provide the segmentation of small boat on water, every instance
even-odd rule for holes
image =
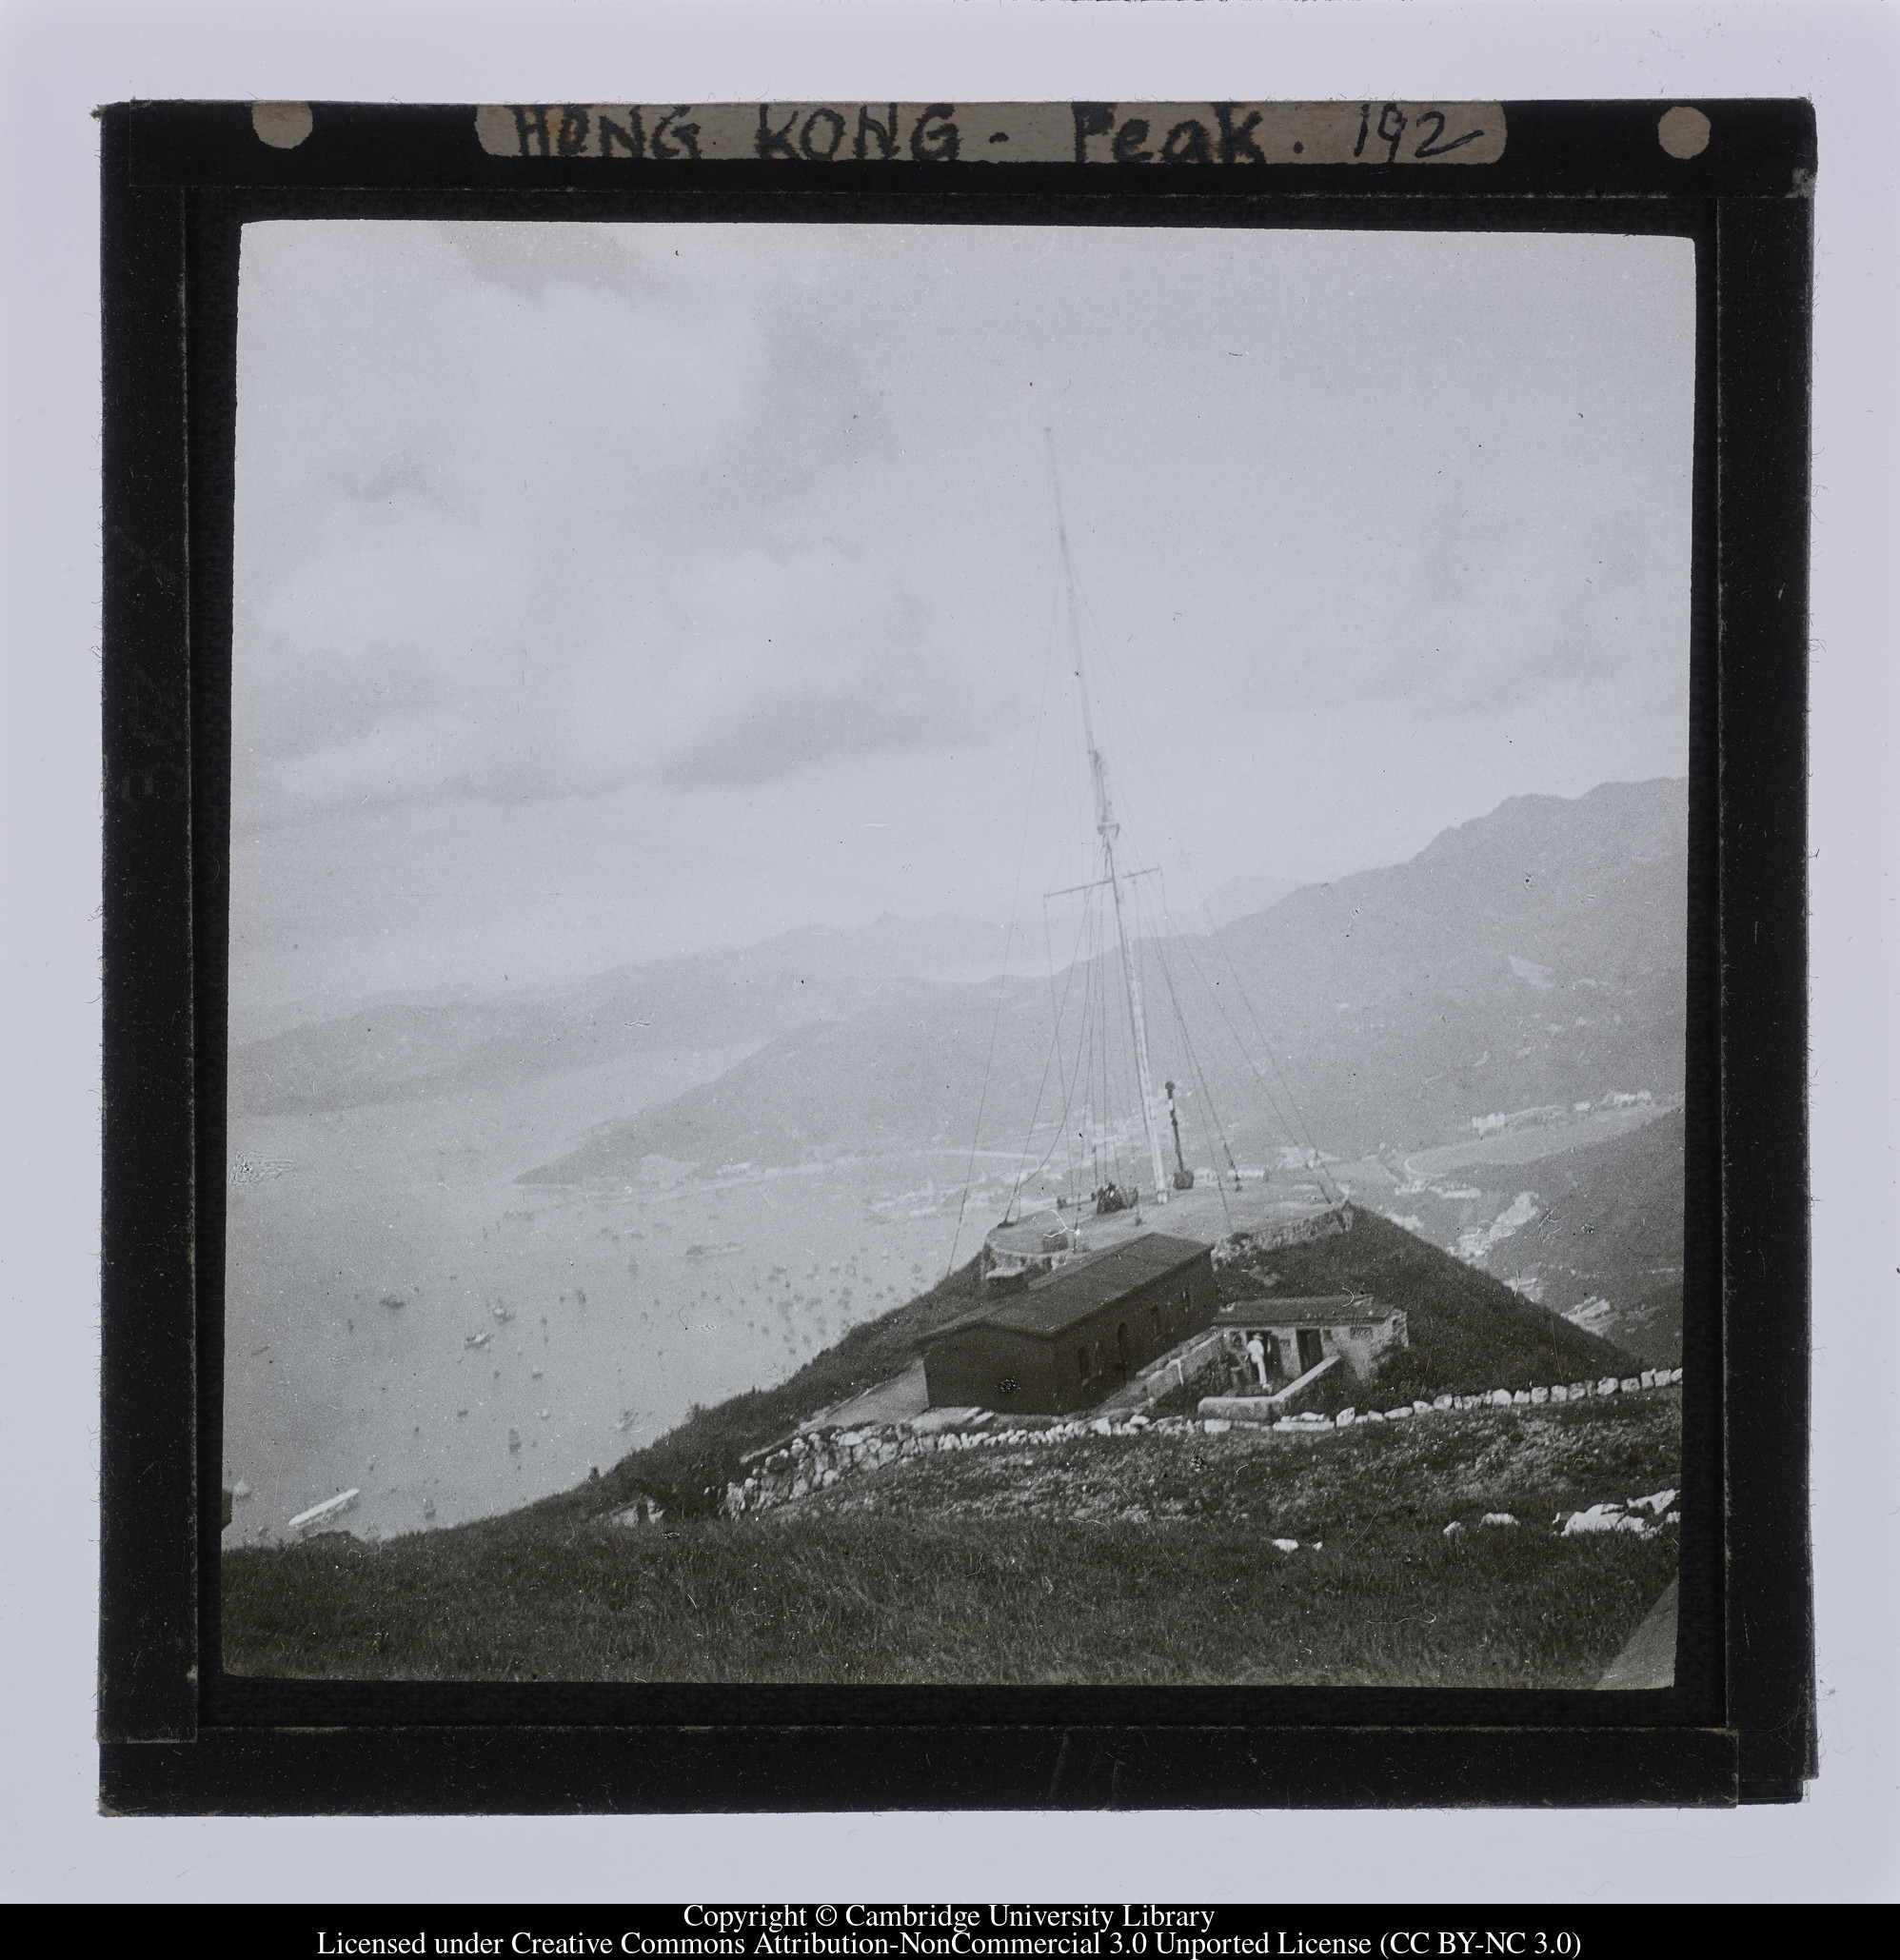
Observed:
[[[287,1529],[306,1534],[327,1525],[354,1507],[361,1494],[360,1489],[353,1487],[299,1514],[288,1520]]]

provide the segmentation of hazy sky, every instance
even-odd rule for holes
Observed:
[[[1054,427],[1103,740],[1137,855],[1164,864],[1178,907],[1237,875],[1324,877],[1399,859],[1508,797],[1686,771],[1692,249],[1670,239],[985,228],[468,225],[293,222],[249,226],[243,251],[238,444],[232,979],[238,1013],[399,987],[559,981],[627,960],[896,913],[1039,917],[1041,890],[1084,875],[1075,682],[1058,622],[1059,569],[1044,428]]]

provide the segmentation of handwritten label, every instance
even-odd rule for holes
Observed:
[[[497,157],[586,157],[605,162],[759,160],[788,165],[863,162],[958,163],[1062,163],[1182,166],[1489,164],[1503,156],[1506,120],[1498,103],[1342,102],[1338,103],[1077,103],[1042,104],[871,103],[608,105],[490,105],[476,110],[476,132],[485,150]]]

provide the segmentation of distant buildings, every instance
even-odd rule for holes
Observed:
[[[932,1408],[977,1406],[1004,1413],[1062,1414],[1091,1406],[1128,1382],[1143,1365],[1212,1324],[1217,1304],[1209,1245],[1151,1232],[1094,1255],[1082,1255],[920,1340]]]

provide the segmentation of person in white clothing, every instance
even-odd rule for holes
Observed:
[[[1266,1347],[1261,1336],[1257,1332],[1253,1332],[1248,1338],[1245,1351],[1256,1371],[1262,1390],[1266,1390],[1269,1386]]]

